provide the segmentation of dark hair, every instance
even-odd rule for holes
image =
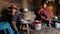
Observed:
[[[42,3],[42,7],[44,4],[48,5],[48,3],[44,2],[46,3]]]

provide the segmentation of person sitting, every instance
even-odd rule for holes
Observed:
[[[41,7],[38,12],[39,18],[41,20],[46,22],[48,27],[49,25],[51,28],[51,24],[50,24],[52,20],[51,11],[48,6],[47,3],[43,3],[42,9]]]
[[[16,34],[20,34],[19,30],[18,29],[16,23],[17,25],[17,21],[19,21],[21,19],[19,14],[21,13],[18,11],[17,10],[17,6],[15,5],[11,5],[11,16],[12,14],[11,23],[12,26],[15,30]]]

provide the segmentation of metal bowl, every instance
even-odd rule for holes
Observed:
[[[21,20],[20,22],[23,24],[30,23],[26,20]]]

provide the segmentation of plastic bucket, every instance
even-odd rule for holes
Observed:
[[[41,24],[35,24],[35,30],[41,30]]]
[[[38,20],[37,19],[34,23],[34,26],[35,30],[41,30],[41,28],[42,22]]]
[[[55,23],[55,27],[58,29],[60,29],[60,23]]]

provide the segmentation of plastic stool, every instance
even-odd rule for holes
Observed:
[[[10,26],[9,22],[0,22],[0,31],[3,30],[4,30],[5,34],[7,34],[6,31],[7,28],[9,32],[9,34],[14,34],[14,33],[11,27]]]

